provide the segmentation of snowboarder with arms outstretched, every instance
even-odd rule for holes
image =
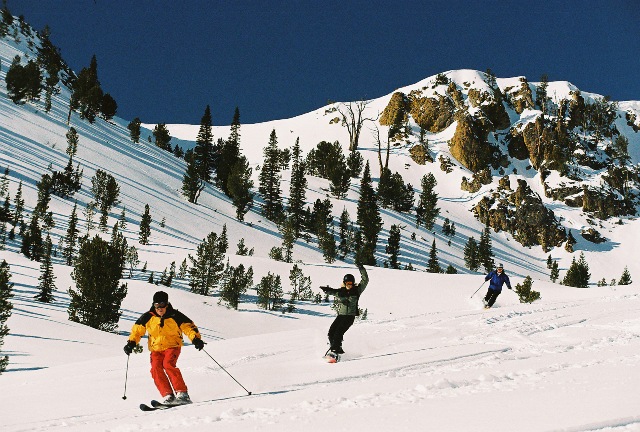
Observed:
[[[485,309],[491,308],[500,294],[503,286],[505,283],[507,285],[508,289],[512,289],[509,278],[504,271],[504,266],[500,263],[497,267],[495,271],[490,272],[485,278],[485,281],[490,281],[488,290],[484,300]]]
[[[125,354],[130,355],[144,334],[148,332],[148,347],[150,352],[151,366],[151,374],[155,384],[163,398],[162,403],[166,405],[175,405],[191,403],[187,387],[180,371],[176,366],[183,342],[183,333],[191,340],[196,349],[202,350],[204,345],[197,327],[191,320],[182,313],[172,307],[168,300],[168,293],[159,291],[154,294],[152,307],[140,317],[133,326],[127,343],[124,348]]]
[[[331,354],[335,359],[340,354],[344,353],[342,343],[345,332],[353,325],[355,318],[359,313],[358,302],[360,296],[366,288],[369,281],[368,275],[366,269],[361,264],[357,264],[361,277],[360,283],[356,284],[354,274],[346,274],[343,278],[343,282],[341,288],[337,289],[328,287],[320,287],[325,293],[334,295],[336,300],[337,308],[337,316],[331,325],[328,334],[330,347],[327,354]]]

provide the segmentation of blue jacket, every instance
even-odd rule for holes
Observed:
[[[512,289],[509,278],[504,271],[500,274],[497,273],[497,271],[492,271],[485,277],[485,281],[490,280],[489,289],[494,291],[501,292],[502,287],[505,283],[509,289]]]

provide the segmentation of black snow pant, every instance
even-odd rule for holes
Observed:
[[[484,299],[487,305],[487,306],[492,307],[495,302],[497,298],[500,294],[502,292],[489,289]]]
[[[330,345],[330,349],[332,350],[335,348],[341,348],[343,339],[345,333],[353,324],[355,320],[355,315],[338,315],[330,327],[328,334]]]

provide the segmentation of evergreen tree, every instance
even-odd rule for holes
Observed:
[[[150,229],[152,219],[150,213],[150,209],[148,204],[146,204],[144,212],[142,216],[140,224],[139,237],[139,243],[143,245],[147,245],[148,243],[151,232],[151,227]]]
[[[132,273],[135,267],[140,264],[138,252],[135,246],[130,246],[127,250],[125,257],[125,261],[129,264],[129,278],[132,278]]]
[[[120,266],[122,272],[125,267],[126,261],[126,257],[128,249],[128,244],[126,239],[119,229],[119,224],[116,222],[113,227],[112,232],[110,245],[116,255],[120,257]]]
[[[152,131],[155,141],[155,145],[161,149],[165,150],[172,153],[172,148],[170,142],[172,138],[166,124],[160,123],[153,128],[155,129]]]
[[[445,218],[442,228],[442,232],[445,236],[449,236],[450,234],[450,222],[449,218]]]
[[[446,274],[457,274],[458,272],[456,268],[451,264],[449,264],[445,271]]]
[[[92,202],[88,203],[83,211],[83,215],[85,216],[86,225],[87,229],[87,235],[89,234],[91,230],[95,228],[94,220],[95,210],[95,206]]]
[[[18,223],[23,221],[23,214],[24,206],[25,202],[22,196],[22,179],[19,183],[18,189],[14,198],[13,226],[15,227]]]
[[[201,193],[205,187],[205,182],[200,177],[196,163],[194,159],[193,153],[189,153],[185,155],[186,165],[186,169],[183,178],[182,189],[182,193],[188,200],[191,203],[197,204],[197,201]]]
[[[72,265],[75,256],[75,252],[76,244],[78,239],[79,231],[78,226],[77,207],[77,203],[76,203],[69,218],[68,226],[66,234],[64,238],[65,247],[62,251],[62,255],[65,259],[68,266]]]
[[[293,258],[293,248],[296,240],[294,223],[291,217],[287,217],[284,222],[280,228],[280,232],[282,236],[282,242],[283,258],[285,262],[292,262]]]
[[[109,93],[105,93],[102,98],[101,104],[101,108],[102,116],[107,121],[112,119],[116,115],[117,111],[117,103],[113,97]]]
[[[96,56],[94,55],[91,60],[89,68],[83,68],[78,75],[72,86],[72,91],[70,101],[70,107],[68,123],[70,119],[71,111],[78,110],[80,115],[81,119],[87,119],[90,123],[94,122],[96,116],[101,110],[102,103],[104,94],[98,79],[97,64]]]
[[[474,237],[470,237],[464,247],[464,256],[465,266],[469,269],[473,271],[477,271],[481,264],[478,257],[478,245]]]
[[[272,221],[277,222],[281,221],[283,210],[280,185],[281,179],[280,153],[277,147],[277,138],[275,128],[271,133],[269,143],[263,150],[264,160],[259,176],[259,191],[262,195],[264,203],[262,211],[265,217]]]
[[[546,263],[548,269],[551,269],[553,264],[553,260],[551,255],[548,255],[548,257]]]
[[[346,256],[352,251],[353,235],[353,225],[350,219],[350,216],[346,208],[344,208],[340,218],[339,225],[339,244],[338,249],[341,259],[345,259]]]
[[[295,143],[292,154],[293,160],[291,174],[289,199],[287,212],[293,223],[296,239],[300,236],[304,226],[304,208],[306,200],[306,189],[308,183],[305,174],[305,166],[301,159],[301,152],[298,138]]]
[[[127,293],[127,284],[118,284],[122,273],[122,259],[117,250],[96,235],[93,239],[82,242],[72,275],[73,279],[76,283],[76,290],[69,289],[70,301],[68,312],[70,320],[104,331],[114,331],[117,327],[121,313],[120,306]]]
[[[125,230],[127,225],[126,212],[126,207],[123,207],[119,217],[118,220],[119,227],[121,230]]]
[[[181,264],[177,275],[178,278],[183,279],[186,277],[188,269],[187,264],[187,259],[185,258]]]
[[[628,285],[632,283],[632,281],[630,273],[628,270],[627,266],[625,266],[624,270],[619,281],[618,280],[618,285]]]
[[[20,56],[16,56],[8,70],[5,78],[7,89],[7,96],[16,104],[22,104],[29,101],[38,99],[41,92],[41,72],[39,67],[35,61],[31,60],[24,66],[20,65]]]
[[[268,274],[262,278],[260,283],[257,286],[257,303],[260,308],[267,310],[278,310],[284,302],[280,275],[276,275],[268,271]]]
[[[55,277],[53,269],[51,257],[52,253],[52,244],[50,236],[48,234],[45,241],[43,259],[41,260],[39,282],[38,286],[39,292],[35,297],[36,300],[45,303],[50,303],[54,300],[52,292],[56,289],[54,281]]]
[[[141,131],[141,120],[137,117],[131,121],[128,125],[127,128],[130,132],[130,134],[131,138],[134,143],[139,143],[140,139]]]
[[[11,315],[13,306],[9,300],[14,296],[11,292],[14,284],[10,282],[11,277],[10,268],[5,259],[0,264],[0,349],[4,342],[4,336],[8,334],[9,330],[6,324],[7,320]],[[8,364],[8,356],[4,356],[3,358],[0,358],[0,374],[5,371]]]
[[[290,272],[289,278],[292,289],[292,297],[294,300],[296,299],[312,301],[315,296],[311,288],[311,278],[305,276],[300,268],[295,263]]]
[[[211,182],[213,169],[213,143],[212,122],[212,118],[209,105],[207,105],[201,119],[199,131],[196,138],[196,143],[193,152],[193,159],[199,179],[207,183]]]
[[[225,269],[220,286],[220,297],[219,304],[224,301],[228,306],[229,308],[238,309],[240,298],[253,283],[253,271],[252,266],[245,270],[244,264],[240,264],[236,267],[230,266],[228,260]]]
[[[333,225],[329,227],[325,227],[323,231],[320,233],[318,238],[319,246],[322,251],[325,262],[329,263],[333,263],[335,260],[337,255]]]
[[[168,287],[170,287],[172,283],[172,281],[176,274],[176,264],[174,260],[170,265],[169,272],[165,275],[163,274],[164,277],[161,283],[162,284]]]
[[[386,253],[389,254],[389,267],[393,269],[399,269],[398,255],[400,254],[400,241],[401,235],[399,226],[394,224],[391,227],[388,240],[388,244],[385,249]]]
[[[253,254],[253,248],[250,250],[246,247],[244,242],[244,238],[242,238],[238,241],[237,246],[237,248],[236,255],[245,256],[249,255],[249,256]]]
[[[31,219],[28,229],[24,232],[21,249],[21,253],[32,260],[40,261],[44,253],[44,245],[42,237],[42,231],[40,227],[38,214],[34,212]]]
[[[226,241],[224,231],[219,237],[217,233],[212,232],[198,245],[195,258],[189,255],[191,266],[188,272],[190,277],[189,284],[191,292],[206,296],[210,294],[211,290],[219,284],[225,267],[224,259],[227,248],[225,247]]]
[[[236,209],[236,216],[238,220],[243,221],[246,213],[250,210],[253,205],[254,199],[254,195],[251,189],[254,185],[251,179],[252,170],[249,166],[249,163],[245,156],[240,155],[227,178],[227,183],[228,195],[231,199],[233,204]]]
[[[229,196],[232,183],[234,179],[230,178],[241,156],[240,151],[240,118],[239,109],[236,107],[231,125],[231,129],[229,138],[221,143],[219,160],[217,165],[216,178],[217,183],[223,192]]]
[[[574,257],[570,266],[562,282],[563,285],[581,288],[587,288],[590,278],[589,267],[584,256],[584,253],[581,253],[578,261],[576,261]]]
[[[347,164],[351,178],[357,178],[359,177],[364,165],[364,159],[361,154],[357,151],[351,151],[347,159]]]
[[[120,203],[119,198],[120,188],[114,177],[110,174],[100,169],[98,169],[91,181],[92,185],[91,191],[94,196],[94,202],[97,208],[99,208],[101,212],[101,216],[99,224],[103,229],[107,226],[108,215],[111,208]]]
[[[66,152],[69,156],[74,157],[77,153],[77,148],[79,140],[79,136],[76,129],[74,127],[70,127],[70,128],[66,134],[67,142],[67,147]]]
[[[559,273],[558,262],[554,260],[551,267],[550,280],[555,283],[559,277]]]
[[[376,194],[372,184],[369,164],[367,161],[360,186],[360,194],[357,207],[357,222],[359,226],[360,240],[357,244],[356,263],[376,266],[375,252],[378,236],[382,226],[382,220],[378,206]]]
[[[432,246],[430,251],[429,258],[426,271],[430,273],[442,273],[442,269],[439,264],[437,256],[437,251],[435,238],[432,243]]]
[[[437,182],[433,174],[429,173],[421,178],[421,184],[422,191],[420,195],[418,205],[416,209],[416,227],[423,225],[429,230],[433,229],[435,221],[441,210],[437,206],[438,195],[434,191]]]
[[[536,90],[536,98],[535,103],[541,110],[543,115],[548,114],[548,109],[547,104],[549,99],[547,95],[548,82],[548,78],[546,74],[541,75],[541,81],[539,85]]]
[[[521,303],[531,303],[541,298],[540,293],[532,289],[533,282],[530,276],[527,276],[524,280],[522,284],[516,284],[515,291],[518,295]]]
[[[491,239],[490,234],[490,227],[487,226],[481,235],[480,240],[478,246],[478,258],[480,263],[484,268],[487,273],[493,270],[494,266],[494,262],[493,255]]]

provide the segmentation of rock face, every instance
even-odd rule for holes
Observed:
[[[524,180],[518,179],[518,186],[514,193],[510,193],[507,187],[502,188],[491,196],[486,196],[472,209],[480,221],[488,225],[497,231],[506,231],[512,234],[515,239],[524,246],[540,245],[546,252],[555,246],[561,246],[567,239],[566,233],[551,210],[545,207],[540,197],[533,192]],[[502,180],[502,185],[509,186]]]
[[[487,139],[487,132],[482,123],[465,111],[459,111],[456,115],[457,124],[455,133],[449,143],[451,154],[456,159],[464,166],[475,173],[485,168],[490,164],[493,151]]]

